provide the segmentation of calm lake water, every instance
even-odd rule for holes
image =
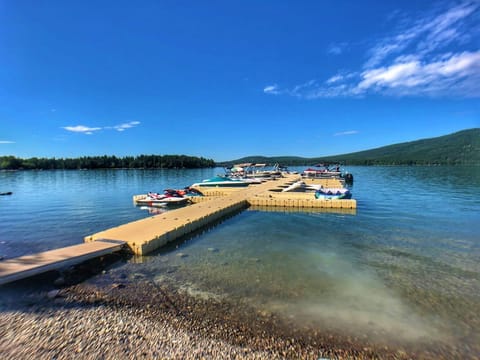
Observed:
[[[480,167],[349,167],[355,178],[352,194],[357,201],[357,210],[343,213],[277,211],[251,208],[193,236],[171,245],[152,255],[134,259],[123,265],[121,271],[148,278],[158,283],[170,279],[194,296],[227,298],[247,304],[262,311],[274,312],[302,323],[317,324],[354,335],[368,332],[406,341],[438,341],[457,348],[461,354],[479,355],[480,331]],[[0,196],[0,256],[8,258],[83,242],[84,236],[130,221],[149,216],[149,212],[133,205],[131,195],[170,188],[180,188],[222,172],[222,168],[196,170],[132,170],[0,172],[0,192],[12,190],[13,196]]]

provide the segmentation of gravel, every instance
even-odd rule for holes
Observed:
[[[0,298],[0,359],[358,359],[465,358],[454,349],[428,348],[406,350],[400,346],[375,344],[326,331],[320,332],[295,327],[271,313],[259,313],[238,303],[232,304],[225,300],[197,298],[180,291],[170,284],[160,285],[139,279],[137,282],[95,283],[84,282],[59,289],[49,288],[24,289],[4,292]]]

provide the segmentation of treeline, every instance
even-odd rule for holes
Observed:
[[[0,170],[53,170],[57,169],[66,170],[91,169],[117,169],[121,168],[128,169],[170,169],[193,168],[202,168],[215,167],[215,162],[211,159],[182,155],[145,155],[120,157],[103,155],[105,156],[89,156],[77,158],[39,158],[35,157],[26,159],[19,158],[12,156],[6,156],[0,157]]]

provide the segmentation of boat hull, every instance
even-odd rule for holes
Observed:
[[[190,200],[186,197],[167,197],[156,199],[149,197],[145,195],[146,196],[135,196],[134,199],[136,205],[155,206],[156,206],[177,205],[185,204]]]
[[[350,191],[347,189],[323,189],[321,190],[317,190],[315,193],[315,198],[321,200],[334,200],[347,199],[351,199],[352,195]]]

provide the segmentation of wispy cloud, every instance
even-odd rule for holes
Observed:
[[[474,35],[469,32],[474,27],[472,23],[475,20],[473,14],[477,11],[479,6],[478,2],[466,2],[442,11],[435,9],[429,13],[417,19],[411,20],[407,20],[409,13],[399,17],[398,21],[403,24],[397,28],[393,35],[388,36],[375,40],[376,44],[368,51],[369,57],[363,68],[372,68],[380,64],[384,61],[395,61],[396,57],[406,51],[419,57],[423,57],[436,51],[440,51],[453,43],[460,44],[467,42]]]
[[[138,121],[130,121],[132,122],[121,124],[113,127],[118,131],[123,131],[130,128],[134,127],[140,124],[140,122]]]
[[[16,142],[12,141],[4,140],[0,140],[0,144],[13,144]]]
[[[336,136],[340,136],[353,135],[359,133],[359,131],[355,130],[347,130],[349,131],[338,132],[333,135]]]
[[[480,36],[480,27],[478,23],[480,16],[480,1],[466,1],[455,6],[441,9],[437,7],[419,17],[412,19],[411,14],[402,14],[398,12],[390,19],[397,21],[398,25],[393,32],[371,42],[375,44],[366,50],[366,60],[360,68],[347,73],[338,72],[322,82],[313,80],[290,88],[282,88],[277,85],[266,93],[276,95],[287,95],[309,99],[337,97],[359,97],[374,93],[390,96],[420,96],[439,97],[444,96],[467,97],[480,97],[480,51],[477,40]],[[332,53],[340,55],[340,51],[331,46]]]
[[[74,126],[66,126],[62,128],[64,129],[71,132],[81,133],[90,135],[94,133],[92,132],[98,131],[102,129],[101,127],[89,127],[81,125],[78,125]]]
[[[344,76],[337,74],[339,75],[335,75],[330,78],[325,82],[328,84],[332,84],[343,80],[344,78]]]
[[[140,122],[138,121],[132,121],[130,122],[121,124],[113,126],[101,127],[88,127],[83,125],[69,126],[61,127],[64,129],[71,132],[82,133],[88,135],[92,135],[94,132],[102,130],[116,130],[120,132],[121,132],[136,126],[140,124]]]
[[[327,49],[327,53],[333,55],[341,55],[346,49],[348,45],[346,42],[342,42],[342,43],[331,44]]]
[[[274,85],[269,85],[263,88],[264,93],[271,94],[279,94],[278,91],[278,87],[275,83]]]

